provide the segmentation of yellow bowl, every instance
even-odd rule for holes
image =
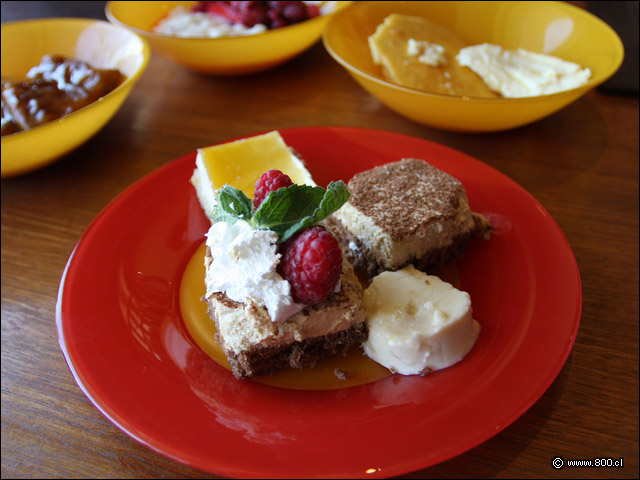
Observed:
[[[1,137],[1,173],[3,178],[28,172],[50,163],[78,147],[99,131],[115,114],[146,67],[150,55],[148,46],[142,39],[128,30],[103,21],[83,19],[55,18],[1,24],[1,73],[3,78],[16,79],[24,78],[31,67],[38,65],[45,54],[57,54],[76,58],[85,61],[98,68],[117,68],[128,78],[113,91],[89,105],[62,118],[32,129]]]
[[[360,85],[392,110],[424,125],[447,130],[470,132],[485,132],[505,130],[531,123],[561,109],[613,75],[622,62],[624,53],[621,40],[607,24],[580,8],[561,2],[511,2],[507,1],[485,2],[480,1],[460,2],[392,2],[357,2],[335,15],[329,22],[323,34],[323,42],[328,52]],[[523,48],[531,51],[553,55],[591,69],[592,76],[586,85],[572,90],[549,95],[525,98],[474,98],[430,93],[400,86],[385,80],[379,66],[373,63],[367,39],[386,16],[393,12],[424,17],[451,30],[468,45],[484,43],[498,44],[507,49]]]
[[[247,74],[265,70],[283,63],[301,53],[318,41],[329,18],[351,2],[337,2],[337,7],[332,13],[314,18],[297,24],[253,35],[216,38],[187,38],[153,33],[152,28],[174,8],[179,4],[187,8],[197,2],[158,1],[132,2],[128,1],[109,1],[106,7],[106,16],[113,23],[129,28],[146,39],[151,46],[152,50],[190,69],[208,74],[225,75]]]

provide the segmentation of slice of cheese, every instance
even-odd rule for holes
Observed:
[[[263,173],[272,169],[277,169],[288,175],[293,183],[315,185],[313,179],[301,160],[291,151],[278,131],[273,131],[268,133],[244,139],[199,149],[196,159],[196,168],[191,179],[202,207],[208,216],[211,212],[215,203],[215,191],[227,184],[231,185],[243,191],[249,198],[253,197],[256,182]]]
[[[455,57],[464,44],[453,32],[424,18],[394,13],[386,17],[373,34],[368,39],[373,62],[380,65],[386,79],[403,86],[433,93],[479,97],[497,97],[496,93],[492,92],[476,74],[469,69],[458,64]]]

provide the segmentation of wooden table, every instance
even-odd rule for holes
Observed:
[[[55,322],[55,306],[60,277],[74,245],[89,223],[114,197],[147,174],[196,148],[256,132],[288,127],[328,125],[364,127],[402,133],[437,142],[462,151],[503,172],[537,198],[559,224],[572,248],[580,268],[584,298],[581,325],[572,353],[556,380],[536,404],[505,430],[479,446],[451,460],[402,478],[444,477],[507,478],[569,477],[638,478],[638,98],[595,90],[563,110],[540,122],[511,131],[485,135],[449,133],[424,127],[395,114],[360,88],[329,56],[320,43],[286,65],[258,75],[236,78],[215,78],[194,74],[155,54],[139,84],[111,122],[88,143],[51,166],[24,176],[2,180],[2,477],[206,478],[212,475],[178,464],[144,447],[115,427],[90,403],[72,377],[58,344]],[[41,2],[21,10],[14,2],[3,2],[2,21],[52,14],[44,8],[86,4],[80,14],[102,16],[102,2]],[[567,468],[554,471],[550,461],[557,456],[574,459],[624,458],[624,468]],[[65,15],[70,12],[54,9],[53,14]]]

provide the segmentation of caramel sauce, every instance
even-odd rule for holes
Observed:
[[[29,71],[26,79],[19,81],[2,81],[2,136],[37,127],[58,119],[89,105],[118,87],[126,78],[119,70],[95,68],[83,61],[58,55],[45,55],[39,64]]]
[[[287,368],[275,374],[250,378],[251,381],[282,388],[302,390],[327,390],[345,388],[370,383],[391,375],[390,371],[367,357],[361,348],[355,346],[344,356],[339,356],[323,360],[314,367],[301,369]],[[206,246],[203,242],[190,259],[184,272],[180,287],[180,308],[184,323],[193,340],[204,352],[220,365],[230,371],[230,366],[224,353],[215,340],[216,328],[214,322],[209,318],[206,303],[201,300],[205,293],[205,275],[204,258]],[[444,267],[439,276],[458,288],[460,283],[455,265],[451,264]]]

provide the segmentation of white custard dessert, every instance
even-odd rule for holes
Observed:
[[[469,352],[477,340],[480,330],[480,324],[472,318],[471,300],[469,294],[459,290],[435,276],[425,274],[411,266],[394,272],[383,272],[374,278],[365,293],[365,304],[367,311],[368,339],[363,345],[365,353],[373,360],[388,368],[393,372],[405,375],[425,375],[433,371],[446,368],[462,360]]]

